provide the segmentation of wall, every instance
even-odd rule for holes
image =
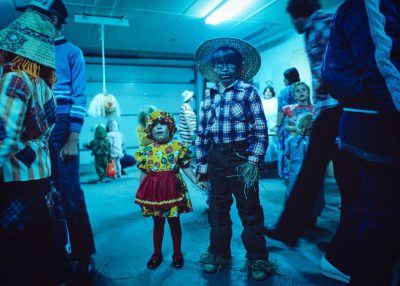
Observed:
[[[266,81],[271,81],[277,95],[284,88],[283,79],[283,73],[287,68],[296,67],[299,71],[301,80],[304,81],[311,86],[311,72],[304,44],[304,35],[299,35],[293,31],[293,32],[286,36],[278,43],[274,43],[269,47],[267,47],[260,53],[262,61],[260,70],[254,78],[254,82],[259,84],[260,94],[266,86]]]
[[[106,80],[107,92],[113,94],[117,98],[121,108],[121,116],[118,120],[121,132],[124,134],[127,148],[129,153],[132,154],[138,145],[136,137],[137,117],[139,111],[142,106],[150,104],[154,105],[159,108],[173,113],[178,123],[178,117],[179,109],[182,103],[181,94],[185,89],[191,90],[195,90],[195,75],[193,61],[149,60],[111,59],[106,59]],[[102,72],[101,59],[97,58],[85,58],[86,62],[87,90],[88,104],[95,95],[102,92]],[[93,159],[90,155],[90,151],[82,148],[82,145],[92,140],[94,127],[100,123],[106,124],[107,120],[103,118],[96,118],[86,117],[80,138],[81,150],[81,163],[86,164],[91,163]],[[196,104],[192,105],[196,110]]]

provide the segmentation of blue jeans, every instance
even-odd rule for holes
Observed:
[[[88,215],[83,191],[80,186],[79,161],[79,156],[69,161],[62,161],[59,155],[62,148],[67,141],[69,136],[69,117],[59,117],[53,130],[50,139],[50,152],[52,167],[52,182],[55,188],[59,191],[69,230],[72,252],[72,259],[84,262],[88,262],[88,260],[95,250],[93,235]]]
[[[332,243],[328,258],[335,264],[347,266],[351,276],[350,285],[355,286],[365,286],[374,285],[387,286],[391,285],[393,267],[400,254],[400,194],[399,190],[400,182],[400,166],[392,166],[366,161],[349,154],[347,162],[357,170],[358,176],[351,179],[358,182],[358,186],[353,189],[347,189],[346,199],[348,198],[347,206],[342,215],[339,228]],[[343,252],[346,248],[347,252]]]
[[[266,245],[266,241],[263,233],[264,221],[263,209],[260,203],[259,196],[258,181],[246,196],[244,192],[244,182],[237,176],[236,167],[247,162],[246,146],[237,146],[233,143],[232,144],[216,145],[212,145],[208,152],[208,175],[211,187],[209,205],[208,218],[211,229],[210,234],[210,244],[209,251],[214,254],[227,258],[231,257],[232,222],[230,216],[230,209],[233,202],[233,196],[235,197],[236,205],[243,227],[241,235],[242,240],[247,253],[246,256],[249,259],[268,259],[268,251]]]

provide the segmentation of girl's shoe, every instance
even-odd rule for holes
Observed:
[[[150,259],[147,263],[147,268],[150,269],[154,269],[158,267],[161,263],[163,259],[162,260],[162,255],[154,254],[153,254]]]
[[[172,259],[172,266],[176,268],[182,268],[184,264],[184,260],[182,254],[173,254]]]

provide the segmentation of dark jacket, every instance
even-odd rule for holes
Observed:
[[[329,42],[325,55],[322,73],[329,86],[331,94],[344,106],[344,111],[340,122],[338,138],[339,148],[360,157],[364,160],[393,165],[400,165],[400,17],[400,2],[391,0],[347,0],[338,8],[332,24]]]

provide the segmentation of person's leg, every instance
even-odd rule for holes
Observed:
[[[358,233],[356,244],[356,250],[355,261],[352,266],[351,273],[350,285],[355,286],[375,285],[386,286],[391,285],[393,267],[400,254],[400,194],[399,190],[400,182],[400,167],[395,167],[364,161],[362,161],[360,170],[363,183],[363,189],[365,197],[365,207]]]
[[[153,253],[146,265],[150,269],[154,269],[158,267],[161,263],[163,259],[162,252],[162,243],[164,235],[165,218],[161,217],[153,216],[154,227],[153,228]]]
[[[181,268],[183,265],[183,257],[181,247],[182,232],[181,228],[180,219],[179,217],[171,217],[173,218],[168,218],[168,222],[170,227],[173,244],[173,248],[172,265],[177,268]]]
[[[221,161],[225,155],[212,147],[209,151],[208,158],[208,175],[211,187],[210,192],[210,205],[208,213],[209,224],[211,228],[210,235],[210,241],[209,252],[216,255],[226,258],[230,258],[231,254],[230,243],[231,245],[232,231],[232,223],[229,212],[233,202],[232,193],[229,188],[229,184],[226,173]]]
[[[307,219],[310,215],[321,191],[324,181],[326,168],[333,155],[337,147],[335,143],[341,111],[340,107],[335,107],[323,111],[314,121],[310,137],[310,141],[302,166],[291,191],[291,194],[287,201],[283,212],[278,222],[277,229],[283,234],[296,237],[300,234]]]
[[[72,252],[71,258],[79,262],[85,269],[91,262],[91,256],[95,251],[94,240],[83,191],[80,185],[79,162],[79,155],[72,160],[64,161],[59,156],[61,149],[64,145],[69,135],[68,122],[63,122],[68,119],[63,119],[57,123],[51,135],[50,141],[52,168],[53,172],[52,177],[53,186],[59,191],[61,200],[68,226]],[[96,168],[98,163],[96,159]]]
[[[154,249],[153,254],[162,257],[162,243],[164,235],[165,218],[163,217],[158,217],[154,216],[153,219],[154,223],[153,236],[153,243]]]
[[[338,228],[329,246],[326,256],[329,262],[341,271],[346,274],[350,273],[351,265],[354,258],[354,252],[356,245],[357,234],[359,230],[360,224],[364,211],[365,205],[365,201],[361,176],[360,175],[360,167],[361,159],[342,151],[338,150],[333,161],[336,162],[335,174],[338,185],[341,191],[341,199],[342,203],[340,221]],[[339,164],[340,168],[336,168]]]
[[[116,158],[115,160],[117,175],[119,177],[121,177],[122,173],[121,174],[122,169],[121,167],[120,158]]]
[[[180,221],[179,217],[175,217],[171,218],[168,218],[168,222],[171,230],[171,234],[173,243],[173,253],[176,254],[182,254],[181,247],[182,232],[181,227]]]

